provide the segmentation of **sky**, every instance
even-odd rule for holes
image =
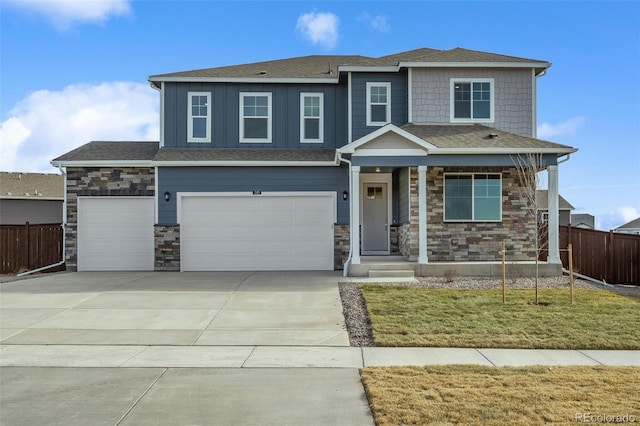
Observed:
[[[422,47],[445,49],[460,47],[552,62],[547,74],[537,80],[537,137],[580,149],[560,166],[560,194],[576,208],[573,212],[594,214],[597,229],[610,230],[640,216],[640,1],[339,1],[277,1],[31,0],[0,0],[0,171],[57,173],[49,161],[92,140],[159,140],[159,94],[147,82],[149,75],[318,54],[354,54],[377,57]]]

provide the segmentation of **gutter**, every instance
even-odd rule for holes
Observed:
[[[349,203],[350,233],[350,240],[348,257],[344,263],[343,268],[343,277],[348,277],[352,258],[353,238],[353,231],[352,226],[353,222],[352,218],[353,212],[353,198],[350,193],[349,199]],[[348,174],[349,184],[349,191],[352,192],[352,165],[351,161],[346,159],[342,157],[342,152],[338,149],[336,152],[336,156],[338,163],[341,162],[348,164],[349,168]]]
[[[17,277],[21,277],[52,268],[63,265],[66,261],[66,235],[67,213],[67,186],[66,171],[62,170],[62,166],[58,166],[61,174],[65,176],[64,183],[64,189],[63,212],[63,220],[62,229],[63,233],[62,238],[63,243],[62,254],[62,260],[56,263],[45,266],[32,270],[27,271],[16,275]]]

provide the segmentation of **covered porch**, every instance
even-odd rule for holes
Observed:
[[[517,194],[518,179],[514,163],[509,154],[478,155],[460,150],[460,156],[451,149],[445,150],[412,133],[393,125],[387,125],[339,150],[339,157],[350,166],[349,177],[350,220],[349,233],[350,255],[344,264],[349,276],[373,276],[379,271],[386,271],[387,276],[443,276],[448,269],[460,276],[500,276],[502,268],[499,250],[502,241],[506,241],[509,249],[520,254],[510,262],[518,262],[520,270],[526,274],[535,270],[535,251],[528,245],[538,232],[534,225],[524,217],[525,202]],[[492,221],[444,221],[444,175],[456,173],[471,174],[480,172],[500,176],[500,219]],[[549,155],[548,173],[549,219],[549,260],[541,265],[540,275],[556,276],[561,274],[557,217],[558,201],[558,169],[555,155]]]

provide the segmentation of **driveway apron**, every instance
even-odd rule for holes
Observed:
[[[0,284],[0,338],[2,346],[0,357],[0,423],[14,425],[69,424],[217,424],[373,424],[357,369],[361,358],[356,347],[350,349],[337,284],[341,275],[331,272],[200,272],[178,273],[137,272],[95,272],[58,274]],[[309,352],[310,361],[300,367],[323,367],[323,350],[340,350],[340,368],[279,368],[279,361],[296,348]],[[249,361],[251,357],[266,360],[253,366]]]

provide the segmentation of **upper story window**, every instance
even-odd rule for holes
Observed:
[[[188,92],[188,129],[187,142],[197,142],[206,143],[211,142],[211,93],[205,92]]]
[[[391,94],[391,83],[366,82],[366,87],[367,99],[366,122],[367,126],[381,126],[390,123],[391,106],[391,102],[390,98]]]
[[[444,221],[502,221],[501,174],[446,174],[444,178],[445,182],[444,189]]]
[[[451,79],[451,122],[494,122],[494,83],[493,79]]]
[[[300,115],[301,113],[300,138],[301,142],[306,143],[323,143],[323,93],[301,93],[300,98]]]
[[[267,92],[240,92],[240,142],[269,143],[272,141],[272,94]]]

